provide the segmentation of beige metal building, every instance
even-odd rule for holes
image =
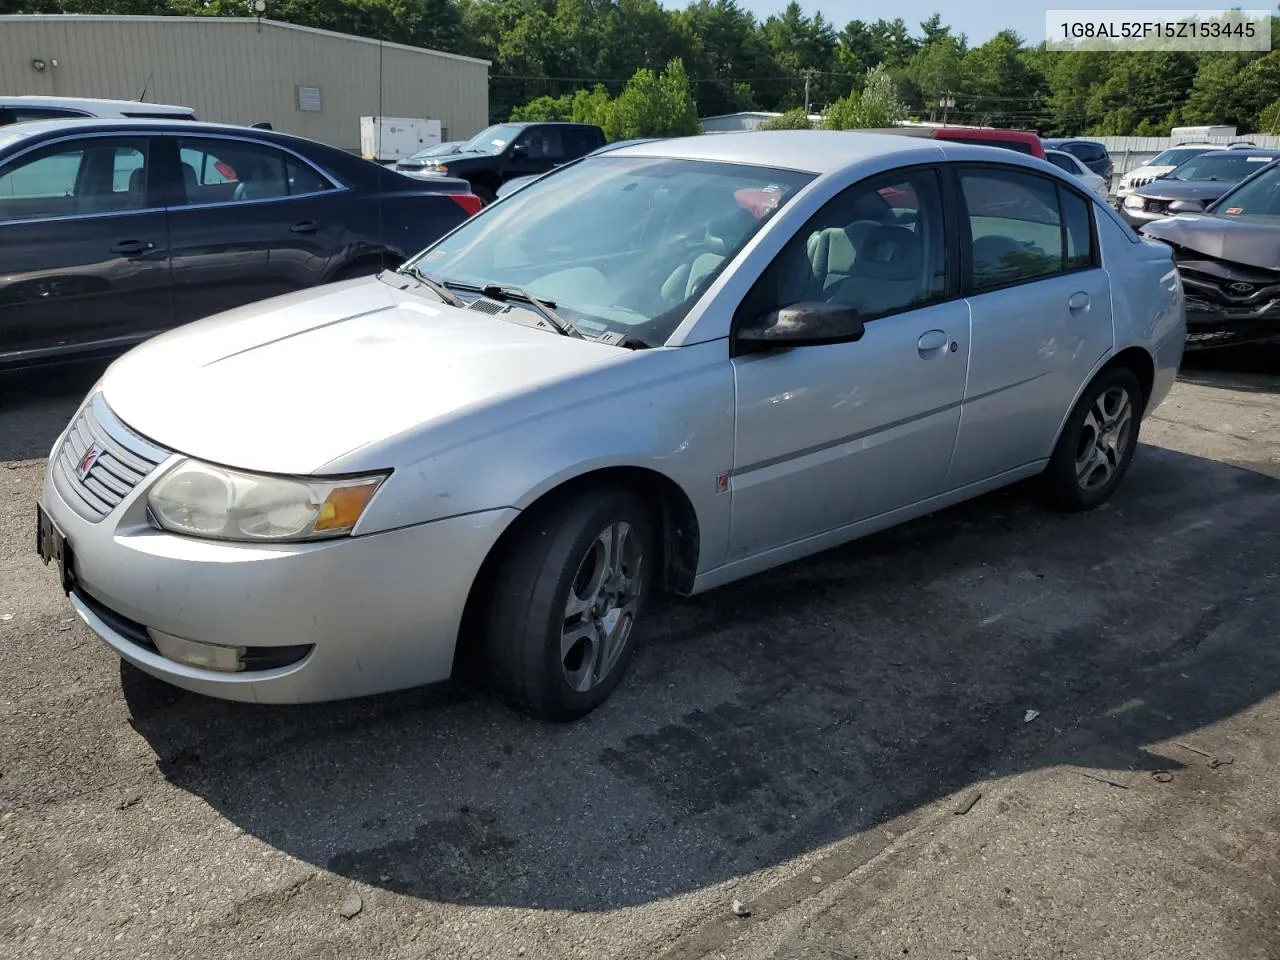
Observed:
[[[201,120],[246,124],[267,121],[274,127],[358,153],[361,115],[439,119],[444,140],[469,137],[488,123],[488,61],[278,22],[251,18],[103,16],[78,15],[0,15],[0,95],[33,95],[136,99],[145,88],[147,101],[192,106]]]

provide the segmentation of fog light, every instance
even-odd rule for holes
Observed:
[[[178,637],[153,629],[147,630],[158,651],[168,659],[194,667],[222,672],[238,672],[244,670],[243,659],[246,647],[241,646],[228,646],[198,642]]]

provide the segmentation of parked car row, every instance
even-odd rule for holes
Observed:
[[[1141,233],[1169,244],[1185,290],[1189,350],[1250,344],[1280,343],[1280,154],[1273,152],[1271,156],[1207,204],[1185,200],[1193,213],[1155,218],[1141,226]],[[1257,155],[1253,150],[1236,155],[1237,160]],[[1227,160],[1221,152],[1201,159]]]

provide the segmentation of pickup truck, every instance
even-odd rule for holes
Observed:
[[[565,122],[512,122],[490,126],[459,146],[454,154],[432,158],[418,171],[399,171],[415,177],[447,177],[465,180],[470,184],[472,192],[486,203],[493,202],[501,185],[512,179],[542,174],[562,164],[579,158],[604,145],[607,139],[599,126]]]

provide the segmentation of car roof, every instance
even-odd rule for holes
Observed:
[[[31,139],[48,134],[71,133],[82,131],[88,132],[117,129],[124,130],[172,130],[190,135],[198,131],[213,133],[221,132],[242,135],[249,133],[267,138],[306,139],[277,131],[239,125],[187,120],[146,117],[114,118],[92,118],[86,117],[25,121],[0,128],[0,134],[6,145],[20,139]]]
[[[1051,144],[1059,146],[1064,146],[1068,144],[1087,144],[1102,147],[1106,149],[1104,144],[1099,141],[1083,138],[1050,138],[1043,139],[1043,143],[1047,145]]]
[[[194,108],[178,105],[154,103],[141,101],[99,98],[77,98],[53,96],[26,95],[0,97],[0,106],[22,106],[55,108],[60,107],[90,110],[97,109],[113,109],[119,111],[126,109],[143,110],[150,112],[172,113],[176,116],[194,114]]]
[[[876,134],[839,131],[742,131],[655,140],[647,143],[624,146],[609,152],[614,157],[653,157],[739,163],[807,172],[820,175],[844,169],[861,161],[887,156],[899,157],[905,162],[913,158],[922,161],[943,159],[949,154],[942,143],[930,139],[888,134]],[[986,157],[992,148],[969,148],[985,150],[980,156]]]
[[[813,130],[761,131],[756,130],[661,139],[608,151],[608,157],[664,158],[698,160],[779,168],[823,176],[877,160],[889,159],[893,165],[947,161],[969,161],[1021,166],[1043,171],[1047,168],[1064,176],[1057,168],[1033,156],[996,146],[895,134]]]

